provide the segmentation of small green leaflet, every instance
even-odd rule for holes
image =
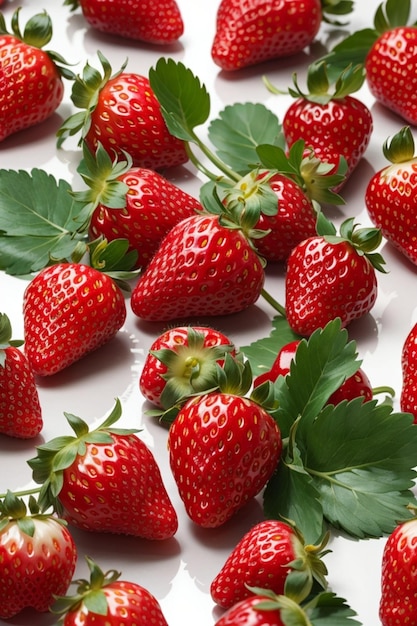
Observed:
[[[243,175],[259,164],[259,158],[256,151],[257,146],[263,144],[278,145],[284,148],[284,141],[279,121],[276,115],[262,104],[244,103],[236,103],[227,107],[219,113],[219,117],[211,122],[208,131],[209,139],[217,149],[217,155],[230,167]]]
[[[0,269],[14,275],[25,275],[43,268],[53,260],[57,261],[68,259],[77,248],[82,254],[83,242],[83,234],[78,232],[82,225],[82,221],[77,222],[84,205],[75,201],[70,195],[71,187],[65,180],[58,180],[42,170],[34,169],[29,173],[25,171],[0,170]]]

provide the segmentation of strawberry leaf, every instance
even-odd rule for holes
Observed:
[[[29,173],[25,171],[0,170],[0,269],[15,275],[24,275],[41,269],[54,261],[69,260],[74,252],[86,247],[83,233],[79,230],[82,224],[81,216],[84,205],[74,200],[70,195],[71,187],[65,180],[57,180],[43,170],[34,169]]]
[[[253,342],[246,346],[241,346],[240,349],[249,361],[252,369],[253,375],[256,376],[270,370],[279,351],[285,344],[301,338],[292,331],[286,319],[281,316],[275,316],[272,322],[272,330],[269,336]]]

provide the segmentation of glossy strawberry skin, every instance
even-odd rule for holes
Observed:
[[[415,547],[417,540],[417,522],[414,518],[397,526],[388,538],[384,548],[381,573],[381,595],[379,609],[379,616],[382,626],[396,626],[400,624],[413,624],[417,622],[417,603],[415,598],[417,562],[417,552]]]
[[[322,328],[330,321],[339,317],[343,328],[354,320],[362,317],[372,309],[377,296],[377,280],[374,268],[366,257],[357,253],[349,242],[331,243],[320,235],[306,240],[294,248],[288,259],[285,286],[287,319],[293,331],[302,336],[309,336],[318,328]]]
[[[316,213],[311,202],[298,184],[281,174],[277,174],[270,179],[271,189],[276,193],[278,202],[278,211],[276,215],[272,216],[261,215],[256,228],[271,232],[256,241],[256,248],[260,255],[270,262],[278,262],[285,261],[294,247],[303,240],[316,234]]]
[[[5,349],[5,361],[4,366],[0,366],[0,432],[6,435],[26,439],[36,437],[43,428],[42,410],[40,404],[39,396],[33,371],[24,353],[16,347],[10,346]]]
[[[161,396],[166,384],[165,376],[169,370],[167,366],[152,353],[163,349],[175,351],[178,355],[178,365],[172,367],[178,370],[175,375],[185,377],[185,359],[193,361],[193,376],[200,374],[201,369],[205,367],[207,349],[216,346],[232,346],[231,340],[218,330],[201,326],[193,326],[193,330],[202,334],[204,338],[202,347],[196,350],[189,346],[188,337],[189,326],[180,326],[169,329],[160,335],[152,344],[146,357],[139,381],[140,391],[147,400],[156,406],[162,408]],[[221,365],[223,361],[216,361]],[[199,369],[197,373],[197,364]],[[232,350],[232,354],[236,353]]]
[[[181,409],[170,428],[168,439],[170,466],[187,513],[196,524],[208,528],[220,527],[264,487],[275,469],[280,457],[282,444],[280,432],[273,418],[258,405],[246,398],[225,393],[213,393],[190,399]]]
[[[74,461],[63,473],[63,485],[58,497],[63,509],[62,517],[70,524],[87,531],[133,535],[152,540],[162,540],[170,538],[175,534],[178,524],[177,516],[163,483],[159,468],[152,453],[145,443],[133,434],[129,435],[111,434],[112,442],[107,444],[86,443],[85,453],[77,456]]]
[[[146,77],[133,73],[121,72],[109,80],[99,92],[97,104],[91,114],[91,125],[85,139],[90,151],[95,152],[99,142],[112,157],[116,154],[123,156],[123,151],[128,153],[132,158],[134,166],[157,170],[180,165],[188,161],[184,143],[169,133],[161,112],[159,104]]]
[[[417,78],[414,69],[417,63],[417,29],[413,26],[400,26],[389,29],[380,35],[370,49],[365,60],[366,80],[370,91],[377,101],[413,125],[417,124]]]
[[[122,37],[157,44],[166,44],[174,42],[180,38],[184,30],[184,26],[179,7],[174,0],[160,0],[157,5],[151,0],[133,3],[129,0],[122,0],[117,2],[113,0],[80,0],[83,15],[91,26],[103,32],[118,35]]]
[[[403,344],[401,356],[402,378],[402,385],[400,399],[401,410],[413,414],[415,423],[417,423],[417,325],[414,325],[409,332]]]
[[[417,264],[417,247],[416,243],[417,231],[417,225],[414,217],[417,209],[416,193],[417,189],[416,177],[417,169],[417,158],[389,165],[373,175],[367,186],[365,196],[365,203],[369,216],[374,224],[381,229],[382,234],[392,245],[409,259],[413,264]]]
[[[12,618],[27,607],[31,607],[40,612],[46,612],[53,602],[55,594],[60,595],[66,593],[74,573],[77,557],[76,547],[73,539],[68,529],[55,519],[51,518],[35,520],[35,531],[32,538],[20,530],[15,520],[9,522],[0,532],[0,619],[7,619]]]
[[[57,373],[113,338],[126,319],[126,307],[123,293],[110,277],[87,265],[72,263],[61,263],[44,269],[30,282],[25,291],[23,304],[25,343],[25,353],[32,368],[36,375],[47,376]]]
[[[242,600],[227,610],[221,618],[215,622],[215,626],[285,626],[281,618],[278,610],[269,610],[265,611],[255,608],[261,603],[268,599],[263,596],[253,595],[250,597]]]
[[[64,93],[64,86],[59,71],[47,53],[40,49],[29,45],[12,35],[3,33],[0,37],[0,48],[2,53],[0,57],[0,73],[4,77],[0,83],[0,142],[12,134],[43,122],[52,115],[61,103]]]
[[[211,584],[210,590],[213,601],[222,607],[228,609],[238,602],[253,595],[247,586],[271,590],[277,594],[283,594],[287,577],[292,568],[290,563],[299,557],[302,557],[303,545],[293,528],[286,523],[276,520],[264,520],[248,531],[238,543]]]
[[[295,0],[284,0],[278,3],[268,0],[251,0],[247,3],[240,0],[222,0],[217,10],[216,23],[216,31],[211,50],[212,59],[222,70],[233,71],[271,59],[288,56],[301,51],[313,41],[319,29],[322,18],[321,2],[317,0],[308,0],[302,3]]]
[[[98,205],[91,216],[90,227],[90,235],[92,239],[102,236],[109,241],[119,238],[126,238],[130,244],[130,250],[136,250],[138,254],[137,267],[143,268],[147,265],[159,246],[161,240],[178,222],[202,209],[200,202],[171,183],[165,178],[153,170],[134,167],[117,178],[128,186],[128,191],[126,195],[126,207],[122,209],[112,209],[102,204]]]
[[[62,622],[63,626],[107,626],[117,626],[123,619],[123,625],[148,626],[168,626],[157,599],[147,589],[140,585],[129,581],[117,580],[102,588],[108,607],[107,615],[103,616],[88,610],[84,603],[65,614]]]
[[[216,215],[200,215],[184,219],[175,226],[162,241],[161,245],[134,288],[131,297],[131,305],[133,313],[142,319],[150,321],[166,321],[197,316],[213,316],[226,315],[244,310],[258,299],[262,290],[265,278],[261,261],[244,236],[239,230],[226,228],[220,225]]]
[[[284,115],[282,123],[283,131],[288,147],[290,147],[301,138],[305,141],[306,146],[313,148],[315,155],[322,161],[335,164],[332,173],[336,172],[340,161],[340,157],[345,157],[348,166],[345,176],[345,181],[356,167],[364,154],[369,144],[373,129],[373,121],[372,116],[367,106],[355,97],[347,96],[345,98],[331,100],[326,104],[318,104],[301,97],[295,100],[289,107]]]

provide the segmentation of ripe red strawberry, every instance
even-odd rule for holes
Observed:
[[[288,56],[300,52],[314,41],[323,19],[328,14],[341,14],[351,12],[353,2],[338,1],[331,3],[324,3],[319,0],[308,0],[302,3],[296,0],[284,0],[278,3],[272,3],[268,0],[250,0],[249,2],[241,0],[221,0],[216,17],[216,31],[211,50],[213,61],[224,70],[233,71],[271,59]]]
[[[121,405],[118,399],[112,412],[98,428],[90,432],[86,423],[74,415],[65,414],[75,433],[74,437],[59,437],[37,448],[37,456],[27,462],[32,469],[34,481],[42,485],[39,501],[43,507],[54,506],[68,523],[87,531],[98,532],[120,533],[155,540],[167,539],[175,534],[178,524],[177,516],[163,483],[159,468],[151,451],[132,431],[112,427],[121,416]]]
[[[374,174],[370,180],[366,189],[365,198],[366,207],[371,220],[381,231],[384,237],[398,250],[413,263],[417,265],[417,226],[414,218],[417,207],[416,193],[417,185],[415,174],[417,170],[417,161],[413,136],[409,127],[403,127],[400,131],[386,141],[383,146],[384,155],[392,163]]]
[[[117,35],[126,38],[143,41],[155,44],[168,44],[177,41],[183,33],[184,26],[179,7],[174,0],[159,0],[157,7],[152,0],[143,1],[134,4],[129,0],[122,0],[116,3],[111,0],[65,0],[64,5],[70,5],[72,11],[80,5],[84,17],[93,28],[103,32]]]
[[[160,105],[154,94],[147,77],[131,72],[125,72],[126,62],[114,75],[108,60],[98,51],[98,55],[103,69],[103,75],[87,63],[82,74],[77,76],[74,82],[71,97],[74,106],[82,110],[67,118],[58,131],[58,147],[67,137],[78,134],[85,140],[90,150],[95,152],[100,142],[111,157],[118,156],[125,157],[125,152],[130,155],[135,166],[158,170],[183,164],[188,160],[184,142],[170,134],[162,115]]]
[[[261,261],[243,232],[238,228],[223,226],[217,215],[206,214],[186,218],[174,227],[162,241],[158,250],[133,289],[131,297],[131,306],[135,315],[147,321],[166,321],[197,316],[214,316],[225,315],[241,311],[255,302],[260,296],[264,282],[264,269]]]
[[[75,543],[67,527],[55,516],[40,513],[33,498],[29,500],[30,513],[24,502],[9,491],[0,503],[0,618],[6,620],[12,618],[28,606],[40,612],[47,612],[54,599],[54,595],[66,593],[75,570],[77,555]]]
[[[33,16],[26,24],[22,35],[19,25],[19,8],[12,17],[12,33],[8,32],[2,16],[0,30],[0,73],[1,77],[0,88],[0,142],[12,134],[42,122],[51,116],[60,105],[64,94],[64,88],[62,77],[73,78],[73,74],[65,65],[64,59],[55,52],[43,50],[44,46],[48,44],[52,36],[52,22],[50,16],[45,12]]]
[[[105,573],[101,569],[91,558],[86,557],[90,572],[90,580],[82,580],[73,581],[77,586],[76,594],[58,597],[52,608],[52,612],[61,614],[60,624],[64,626],[77,626],[81,624],[85,626],[108,626],[112,625],[135,626],[168,626],[157,599],[143,586],[131,581],[120,580],[121,573],[115,570],[111,570]]]
[[[368,147],[373,128],[372,116],[368,107],[357,98],[351,95],[362,86],[365,76],[363,69],[360,65],[354,67],[348,66],[331,85],[330,83],[325,62],[309,65],[307,76],[307,93],[302,92],[294,78],[295,89],[290,88],[289,93],[296,99],[288,108],[282,120],[282,128],[287,145],[291,147],[296,141],[303,139],[307,147],[312,148],[316,157],[326,163],[333,164],[332,172],[337,170],[343,158],[346,162],[345,180],[336,187],[337,191],[344,184],[359,162]]]
[[[126,319],[126,307],[123,293],[111,277],[88,265],[73,263],[60,263],[44,269],[32,279],[25,291],[23,304],[25,343],[25,354],[36,375],[47,376],[57,373],[113,338]]]
[[[130,158],[112,161],[100,143],[94,156],[83,142],[84,158],[80,164],[78,171],[89,187],[87,191],[75,192],[74,195],[78,200],[89,203],[91,214],[89,224],[89,235],[92,240],[101,237],[108,241],[116,239],[126,239],[129,243],[129,251],[137,251],[136,268],[142,268],[147,265],[159,246],[161,240],[173,226],[183,219],[203,210],[200,202],[170,182],[163,176],[152,170],[133,166]]]
[[[42,411],[34,374],[25,355],[19,348],[24,342],[12,339],[12,330],[9,318],[4,314],[0,314],[0,432],[10,436],[27,439],[37,436],[43,427]]]
[[[341,225],[339,237],[336,233],[331,224],[318,227],[319,236],[309,238],[294,248],[288,259],[285,284],[287,320],[293,331],[302,336],[310,336],[317,328],[322,328],[330,321],[339,317],[343,327],[363,316],[371,310],[377,297],[377,285],[376,270],[383,271],[384,261],[379,253],[373,252],[380,244],[381,234],[378,229],[361,228],[357,229],[352,217]]]
[[[407,336],[403,344],[401,357],[402,377],[402,385],[400,399],[401,410],[413,414],[415,423],[417,423],[417,324],[414,324]]]
[[[236,354],[233,344],[229,338],[218,330],[209,327],[199,326],[181,326],[169,329],[160,335],[152,344],[146,357],[139,381],[140,390],[147,400],[158,407],[168,409],[184,397],[194,393],[210,389],[216,385],[216,364],[222,364],[226,353]]]
[[[303,538],[292,525],[278,520],[265,520],[258,523],[244,535],[230,554],[221,569],[212,582],[210,588],[212,599],[223,608],[229,608],[238,602],[253,595],[248,587],[256,587],[270,590],[277,594],[286,594],[301,603],[311,592],[315,580],[324,588],[327,586],[326,579],[327,569],[322,559],[325,540],[321,546],[305,545]]]
[[[282,446],[281,434],[275,421],[262,407],[248,398],[227,392],[227,381],[219,391],[192,397],[181,407],[170,427],[168,439],[170,466],[188,516],[198,525],[208,528],[218,527],[227,521],[252,498],[258,494],[272,475],[280,458]],[[225,356],[225,369],[230,373],[230,364],[239,365],[229,354]],[[234,381],[233,388],[240,389]],[[236,380],[235,373],[230,380]],[[247,368],[241,364],[245,373]]]
[[[388,538],[383,551],[381,578],[381,594],[379,608],[379,616],[382,626],[396,626],[400,624],[414,624],[417,620],[417,603],[415,597],[415,573],[417,565],[417,553],[415,547],[417,539],[417,521],[415,517],[398,525]]]

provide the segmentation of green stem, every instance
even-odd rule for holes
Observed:
[[[41,489],[41,487],[37,487],[35,488],[22,491],[13,491],[13,495],[17,497],[21,497],[29,495],[34,495],[39,493]],[[5,498],[7,494],[0,494],[0,499],[1,499]]]
[[[191,134],[193,141],[201,151],[210,161],[214,165],[224,174],[230,179],[237,182],[241,179],[240,175],[231,169],[222,161],[202,142],[200,140],[196,134],[193,131]],[[200,169],[204,166],[194,157],[193,164]],[[212,174],[209,178],[216,180],[219,178],[217,177],[214,178]]]
[[[285,307],[284,307],[277,301],[264,289],[263,289],[261,293],[263,297],[279,314],[285,318],[286,316],[286,312]]]
[[[395,396],[395,391],[392,387],[386,386],[380,386],[372,389],[372,391],[373,395],[377,395],[385,393],[393,397]]]

